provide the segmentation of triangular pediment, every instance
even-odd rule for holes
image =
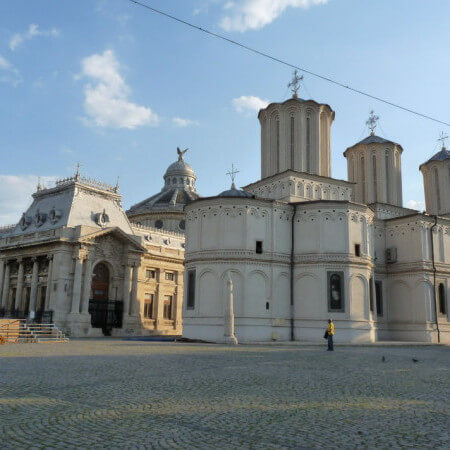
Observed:
[[[95,241],[103,237],[110,236],[116,239],[122,243],[128,245],[136,251],[140,252],[144,252],[147,250],[135,240],[124,232],[118,227],[112,227],[110,228],[106,228],[86,235],[81,237],[79,241],[87,243]]]

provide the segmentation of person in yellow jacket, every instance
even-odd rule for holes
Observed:
[[[333,337],[335,332],[335,327],[333,322],[330,318],[328,321],[327,331],[326,329],[326,331],[328,343],[328,351],[333,351],[334,349]]]

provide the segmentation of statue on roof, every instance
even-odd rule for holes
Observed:
[[[184,160],[183,159],[184,154],[190,149],[186,148],[185,150],[180,150],[179,146],[178,148],[177,146],[178,160],[180,161]]]

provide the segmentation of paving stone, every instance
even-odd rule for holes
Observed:
[[[320,347],[246,346],[230,347],[215,345],[164,343],[100,339],[96,340],[73,340],[67,344],[14,344],[0,347],[0,449],[32,448],[199,449],[292,449],[321,447],[338,448],[385,448],[392,447],[449,448],[450,349],[446,347],[419,346],[373,347],[339,347],[332,354]]]

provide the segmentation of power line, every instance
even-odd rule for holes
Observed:
[[[307,74],[320,79],[349,90],[356,93],[378,101],[407,112],[432,121],[448,126],[450,126],[450,123],[440,120],[414,110],[405,107],[382,98],[357,89],[325,76],[319,74],[298,66],[242,43],[231,39],[219,34],[193,24],[163,11],[159,10],[137,0],[127,0],[130,2],[145,8],[153,12],[197,30],[219,39],[240,47],[246,50],[274,61],[291,68],[299,70]]]

